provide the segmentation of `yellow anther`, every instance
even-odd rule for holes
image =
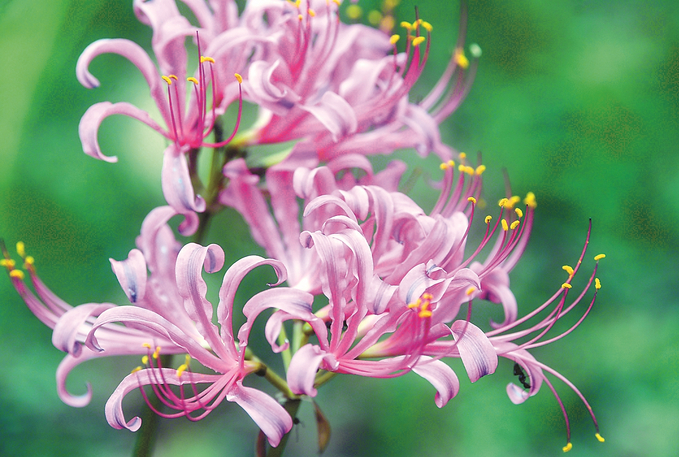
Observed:
[[[346,8],[346,13],[347,17],[353,20],[355,20],[361,17],[363,13],[362,9],[359,5],[354,4],[350,5]]]
[[[16,243],[16,248],[17,252],[22,258],[25,257],[25,244],[22,242],[20,241]]]
[[[562,266],[562,268],[565,271],[571,276],[575,273],[574,272],[573,268],[567,265]]]
[[[428,310],[424,309],[418,313],[418,317],[423,318],[431,317],[432,316],[432,312]]]
[[[9,272],[9,276],[13,278],[17,278],[18,279],[23,280],[25,275],[24,275],[23,271],[19,270],[12,270]]]
[[[146,356],[143,356],[141,360],[144,365],[148,365],[148,356],[144,355]]]
[[[202,63],[209,62],[214,64],[215,62],[216,61],[212,58],[207,56],[201,56],[200,61]]]
[[[455,62],[456,62],[458,66],[464,69],[468,68],[469,64],[469,61],[464,54],[464,50],[460,48],[457,48],[454,55]]]
[[[475,173],[475,171],[473,167],[469,166],[465,166],[463,171],[467,174],[471,176],[473,176]]]
[[[600,254],[594,257],[595,262],[596,261],[600,260],[606,257],[606,255],[604,254]]]
[[[151,349],[152,348],[151,344],[147,343],[143,343],[142,346],[148,349]]]
[[[486,166],[484,165],[479,165],[476,169],[475,171],[476,175],[480,175],[479,176],[486,170]]]
[[[500,207],[505,207],[509,200],[506,198],[501,198],[503,199],[499,200],[498,205]]]
[[[486,215],[485,222],[487,224],[489,224],[492,219],[492,216],[488,215],[487,217]]]
[[[383,14],[376,10],[371,10],[368,14],[367,16],[369,23],[375,26],[379,24],[383,19]]]
[[[172,83],[172,79],[166,76],[162,76],[161,78],[169,85],[173,84]]]
[[[298,20],[301,21],[303,20],[303,15],[301,14],[298,15]]]
[[[389,42],[390,40],[390,44],[395,45],[398,41],[400,38],[401,37],[397,34],[395,34],[391,36]]]
[[[447,164],[448,164],[449,167],[453,168],[455,166],[455,162],[452,160],[448,160]]]
[[[595,436],[599,442],[605,442],[605,439],[598,433],[596,433]]]
[[[441,163],[439,166],[439,167],[441,170],[445,170],[449,168],[447,163]]]
[[[504,231],[508,231],[508,225],[506,220],[504,219],[502,219],[501,222],[502,227]]]
[[[132,374],[133,374],[143,369],[142,368],[141,366],[140,366],[138,366],[132,370],[131,373]]]
[[[15,261],[11,259],[0,259],[0,266],[3,266],[9,269],[12,269],[15,265]]]
[[[239,84],[242,84],[243,80],[242,76],[238,73],[235,73],[234,75],[237,80]]]
[[[522,218],[523,216],[523,211],[519,208],[515,208],[515,212],[519,218]]]
[[[469,196],[467,200],[473,204],[476,204],[477,202],[477,200],[473,197]]]
[[[179,366],[176,372],[177,377],[180,378],[184,371],[185,371],[189,368],[188,367],[186,364],[183,364]]]
[[[400,23],[401,27],[402,27],[410,31],[411,30],[413,29],[413,25],[406,21],[403,21]]]
[[[299,8],[301,4],[301,0],[296,0],[295,3],[295,7],[298,8]]]
[[[519,219],[518,221],[517,219],[516,221],[512,222],[510,226],[510,229],[514,230],[520,223]]]
[[[462,152],[460,154],[459,152],[459,157],[462,161],[463,160],[466,158],[466,153]]]
[[[562,286],[562,288],[571,289],[572,287],[572,285],[568,283],[563,283]]]
[[[516,204],[520,202],[520,197],[516,196],[512,196],[510,199],[510,203],[512,207]]]
[[[332,0],[333,2],[334,3],[339,7],[341,4],[340,0]]]
[[[433,28],[432,28],[431,24],[425,21],[421,21],[420,24],[421,22],[422,27],[426,29],[429,32],[431,32]]]
[[[566,446],[563,447],[563,452],[565,453],[569,452],[572,448],[572,443],[570,442],[568,442]]]
[[[466,295],[469,296],[473,294],[476,290],[476,288],[472,286],[466,290]]]
[[[425,41],[425,37],[423,36],[418,36],[420,37],[415,37],[412,41],[413,46],[418,46],[423,42]]]
[[[154,359],[158,359],[160,352],[161,349],[160,346],[157,346],[153,354],[152,355]]]
[[[597,278],[595,278],[595,289],[598,290],[601,288],[601,283],[599,279]],[[603,442],[603,439],[599,440]]]
[[[35,261],[35,259],[31,256],[26,256],[24,260],[24,266],[27,268],[34,265]]]
[[[533,192],[528,192],[526,197],[524,200],[524,204],[534,209],[536,208],[537,204],[535,196]]]
[[[315,17],[316,15],[315,11],[312,9],[310,9],[309,8],[308,13],[311,17]]]
[[[188,76],[187,81],[192,82],[196,85],[200,84],[199,83],[198,80],[194,77],[189,77]]]
[[[170,74],[169,77],[170,78],[176,81],[178,81],[178,77],[176,75],[172,74]]]

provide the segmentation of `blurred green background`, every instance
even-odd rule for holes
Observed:
[[[576,262],[591,216],[594,228],[583,274],[591,271],[593,255],[606,253],[598,274],[603,286],[594,309],[582,326],[566,339],[535,352],[539,359],[564,374],[580,388],[596,412],[606,444],[597,443],[587,412],[573,392],[555,380],[572,420],[572,456],[675,456],[679,424],[679,324],[677,264],[679,238],[679,5],[676,1],[488,0],[469,2],[468,43],[477,42],[484,50],[475,84],[465,104],[441,127],[445,141],[473,157],[480,151],[487,166],[485,192],[491,203],[503,194],[505,168],[516,193],[536,192],[538,204],[532,240],[511,278],[521,315],[543,302],[565,278],[560,266]],[[69,304],[124,300],[107,258],[125,259],[146,213],[163,202],[158,181],[164,140],[143,125],[122,116],[108,119],[99,133],[103,152],[121,158],[117,165],[97,161],[83,154],[77,135],[78,120],[87,107],[98,101],[130,101],[146,109],[152,107],[143,79],[131,65],[118,56],[99,57],[91,67],[103,87],[87,91],[75,80],[74,67],[80,51],[97,38],[129,37],[149,49],[150,31],[135,20],[129,0],[2,0],[0,8],[0,234],[10,246],[23,239],[44,281]],[[504,362],[495,374],[470,385],[460,364],[454,364],[462,382],[461,393],[440,411],[433,403],[433,388],[415,374],[390,380],[339,377],[320,391],[318,401],[333,426],[333,435],[326,456],[453,456],[560,455],[566,432],[558,405],[547,388],[519,407],[507,399],[504,385],[513,379],[511,363]],[[0,278],[0,340],[4,367],[0,373],[0,455],[81,456],[129,456],[136,435],[108,427],[102,406],[121,378],[139,363],[135,357],[92,361],[73,371],[69,385],[74,393],[84,392],[86,382],[93,382],[94,396],[88,407],[76,410],[61,403],[55,392],[54,372],[63,355],[51,345],[51,331],[34,318],[11,288],[8,279]],[[157,455],[251,456],[256,427],[239,407],[225,403],[198,425],[184,420],[162,421]],[[433,24],[432,51],[424,76],[413,96],[422,96],[439,76],[455,44],[459,17],[458,3],[429,0],[408,1],[396,8],[400,19],[413,20],[415,3],[422,17]],[[230,262],[252,251],[246,228],[222,214],[209,240],[222,244]],[[316,456],[312,408],[306,404],[286,455]],[[420,160],[412,151],[398,154],[435,175],[437,159]],[[424,206],[432,204],[436,193],[421,191],[415,198]],[[138,396],[125,404],[128,418],[140,409]],[[371,2],[360,2],[369,11]]]

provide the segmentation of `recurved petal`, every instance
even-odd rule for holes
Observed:
[[[141,251],[137,249],[130,250],[127,260],[117,261],[113,259],[109,259],[113,270],[123,290],[132,304],[144,299],[147,279],[147,271],[145,259]]]
[[[456,320],[451,327],[461,358],[471,382],[474,382],[486,375],[494,373],[498,365],[498,359],[497,354],[492,344],[483,331],[471,323],[463,320]]]
[[[123,102],[113,104],[109,102],[101,102],[91,106],[82,117],[79,126],[79,134],[83,149],[85,153],[95,158],[109,162],[116,162],[118,157],[112,156],[107,156],[102,153],[98,141],[98,128],[106,117],[116,114],[125,115],[139,120],[165,136],[168,136],[161,127],[151,118],[147,112],[142,110],[131,104]]]
[[[429,381],[436,389],[435,402],[440,409],[447,404],[447,402],[457,394],[459,390],[459,381],[454,371],[450,367],[440,360],[435,360],[426,356],[421,356],[417,364],[412,371]]]
[[[239,380],[233,386],[227,394],[227,400],[236,403],[246,411],[267,437],[271,446],[274,447],[278,446],[282,437],[292,428],[293,422],[290,416],[278,402],[268,395],[256,389],[243,386]]]

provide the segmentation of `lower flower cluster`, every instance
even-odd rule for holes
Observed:
[[[121,400],[137,389],[152,409],[165,418],[202,419],[225,400],[238,404],[250,415],[275,448],[294,423],[282,403],[264,392],[242,384],[253,373],[264,376],[289,400],[316,396],[317,388],[339,373],[387,379],[412,372],[428,380],[436,390],[435,403],[441,408],[460,391],[458,377],[446,360],[459,358],[471,382],[496,372],[500,358],[511,360],[520,385],[510,383],[506,390],[511,401],[518,404],[538,393],[544,383],[552,391],[565,416],[568,438],[564,452],[570,449],[570,426],[565,408],[547,374],[569,386],[592,412],[583,395],[560,373],[535,359],[530,350],[559,340],[577,328],[591,310],[601,286],[596,274],[600,254],[582,290],[574,291],[571,283],[583,265],[591,231],[575,267],[563,266],[565,276],[548,300],[521,316],[507,276],[522,255],[531,231],[536,204],[535,195],[502,197],[493,213],[479,220],[483,166],[471,167],[462,153],[459,166],[451,161],[441,164],[440,197],[429,213],[396,188],[406,166],[396,161],[376,174],[362,156],[347,156],[318,168],[271,167],[262,179],[249,170],[243,159],[231,160],[223,170],[230,182],[218,198],[222,205],[234,207],[249,224],[254,240],[264,248],[269,258],[249,255],[230,266],[224,275],[216,308],[206,299],[207,285],[201,274],[218,272],[224,265],[224,253],[219,246],[178,242],[167,221],[180,214],[170,206],[156,208],[145,218],[135,247],[123,261],[111,260],[112,268],[131,305],[88,303],[73,307],[58,298],[37,276],[34,259],[26,254],[23,243],[16,244],[23,268],[15,262],[3,243],[3,267],[31,311],[53,330],[53,344],[67,354],[57,371],[58,394],[71,406],[86,406],[92,393],[75,397],[66,388],[66,377],[74,367],[91,358],[135,354],[142,356],[142,364],[125,377],[106,403],[106,418],[113,427],[138,430],[140,418],[126,419]],[[243,277],[258,266],[271,266],[279,277],[275,285],[251,297],[241,308],[246,322],[236,331],[233,326],[235,293]],[[286,374],[278,375],[247,348],[254,320],[269,309],[264,335],[274,353],[282,353]],[[485,300],[502,308],[502,321],[484,324],[473,321],[474,307]],[[569,315],[577,315],[569,329],[554,333],[555,324]],[[472,245],[469,235],[481,226],[483,235],[478,245]],[[175,367],[171,355],[184,354],[183,362]],[[596,435],[602,442],[595,416]]]

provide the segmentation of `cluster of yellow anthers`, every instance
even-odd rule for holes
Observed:
[[[0,265],[6,268],[11,278],[16,278],[20,280],[24,280],[24,273],[22,270],[16,269],[16,262],[10,258],[8,251],[5,247],[4,243],[1,242],[4,258],[0,259]],[[23,260],[23,268],[35,272],[34,257],[26,255],[24,243],[20,241],[16,245],[17,252]]]
[[[470,176],[481,176],[486,169],[486,165],[480,165],[475,168],[465,164],[464,160],[466,157],[465,153],[461,153],[460,158],[463,162],[458,166],[458,170],[460,173],[464,173]],[[449,161],[441,163],[438,167],[443,170],[451,169],[455,167],[455,163],[453,160],[449,160]]]
[[[401,22],[401,26],[406,29],[407,36],[408,42],[409,40],[414,47],[418,46],[425,41],[425,37],[416,32],[414,37],[412,33],[418,31],[420,26],[421,26],[430,34],[432,30],[431,24],[421,19],[417,19],[414,23],[410,23],[406,21]],[[397,43],[401,35],[395,34],[390,37],[390,42],[393,46]]]
[[[414,302],[408,305],[408,308],[418,310],[418,317],[423,318],[431,317],[433,313],[429,309],[430,304],[433,297],[430,293],[424,293]]]
[[[185,362],[178,367],[176,371],[176,374],[178,378],[189,368],[190,357],[187,353],[185,356]],[[153,360],[158,360],[160,355],[161,347],[157,345],[153,353],[150,352],[152,348],[151,344],[147,343],[143,343],[143,347],[147,348]],[[144,355],[141,360],[143,365],[150,368],[154,368],[153,364],[149,364],[149,355]],[[143,366],[138,366],[132,370],[131,373],[135,373],[143,369]],[[158,362],[156,362],[156,368],[162,368]]]

